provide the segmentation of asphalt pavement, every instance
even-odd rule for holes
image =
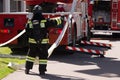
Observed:
[[[42,76],[39,76],[38,68],[38,64],[34,65],[33,69],[31,70],[29,75],[26,75],[24,72],[25,68],[23,67],[13,73],[10,74],[1,80],[120,80],[120,40],[96,40],[94,41],[106,43],[111,43],[112,45],[112,49],[106,51],[106,53],[105,58],[101,58],[94,56],[88,55],[83,53],[77,52],[72,55],[60,54],[53,55],[50,57],[48,62],[46,75]],[[97,48],[100,49],[100,47]]]

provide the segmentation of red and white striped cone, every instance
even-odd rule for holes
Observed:
[[[75,47],[67,46],[66,47],[67,50],[77,51],[89,53],[92,53],[96,55],[105,55],[105,52],[103,51],[90,49],[82,48]]]
[[[107,44],[103,43],[95,42],[83,41],[80,42],[83,44],[88,45],[92,45],[104,47],[108,47],[111,48],[113,46],[111,44]]]

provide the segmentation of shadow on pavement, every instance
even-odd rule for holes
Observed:
[[[26,75],[37,76],[41,76],[39,77],[43,79],[56,80],[85,80],[87,79],[82,79],[81,77],[81,79],[78,77],[71,76],[61,75],[49,74],[46,73],[46,75],[40,75],[37,73],[31,71],[29,72],[31,73]],[[20,69],[23,71],[24,71],[24,69]]]
[[[96,68],[94,69],[78,70],[74,71],[76,72],[83,73],[91,75],[106,77],[114,77],[112,78],[116,77],[120,77],[120,61],[114,59],[117,59],[115,58],[110,58],[104,57],[106,58],[100,58],[96,57],[92,58],[91,55],[88,55],[80,53],[75,53],[72,55],[64,55],[66,54],[60,55],[61,54],[51,56],[50,59],[51,60],[58,61],[70,64],[79,65],[95,65],[99,67],[97,70]]]
[[[82,79],[72,76],[60,75],[56,75],[48,74],[44,76],[39,76],[43,79],[56,80],[84,80],[86,79]]]
[[[100,69],[96,69],[84,70],[79,70],[75,72],[85,73],[86,74],[99,76],[112,78],[116,77],[120,77],[120,61],[113,60],[115,59],[113,58],[104,58],[102,59],[98,58],[100,59],[95,58],[95,59],[88,60],[84,60],[90,63],[91,62],[95,63],[99,68]]]

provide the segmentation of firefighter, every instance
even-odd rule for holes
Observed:
[[[53,26],[55,27],[56,26],[61,24],[62,20],[62,18],[52,19],[45,19],[43,15],[42,14],[42,7],[38,5],[36,5],[33,9],[33,16],[31,20],[28,20],[28,23],[26,25],[26,33],[28,37],[29,44],[29,48],[26,60],[25,69],[25,73],[28,74],[29,74],[30,69],[32,69],[34,61],[38,55],[39,59],[39,74],[41,75],[45,75],[47,65],[48,49],[48,45],[49,41],[48,36],[48,29],[46,28]]]
[[[55,10],[55,12],[65,12],[65,10],[63,6],[63,4],[58,4],[58,5]]]

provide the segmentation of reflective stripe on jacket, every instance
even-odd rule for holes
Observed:
[[[45,22],[46,24],[47,20],[41,20],[40,25],[41,28],[45,28],[46,27]]]
[[[45,20],[41,20],[39,24],[40,24],[40,28],[45,28],[45,27],[48,27],[46,25],[47,20],[45,19]],[[61,18],[54,18],[50,20],[53,21],[53,22],[56,21],[57,25],[59,25],[62,24],[62,21]],[[28,20],[29,28],[33,28],[33,24],[31,20]],[[34,23],[34,24],[37,24],[37,23]],[[49,27],[50,25],[48,25]],[[53,20],[54,20],[54,21]],[[49,22],[49,21],[48,21]]]
[[[45,22],[46,24],[47,20],[41,20],[40,23],[40,28],[45,28],[46,27]],[[33,28],[33,24],[31,20],[28,20],[27,24],[28,23],[29,24],[29,28]],[[34,22],[34,24],[35,24],[35,23]],[[37,23],[36,22],[36,24],[37,24]]]
[[[49,39],[42,39],[41,44],[45,44],[49,43]],[[33,43],[35,44],[38,43],[34,40],[36,39],[30,38],[29,38],[29,43]]]
[[[56,21],[56,25],[58,26],[58,25],[62,24],[62,21],[60,17],[56,17],[58,18],[51,18],[51,20]]]
[[[29,24],[29,28],[33,28],[33,25],[31,19],[30,21],[29,19],[27,23]]]
[[[62,23],[61,19],[56,19],[57,23],[57,25],[60,25]]]

